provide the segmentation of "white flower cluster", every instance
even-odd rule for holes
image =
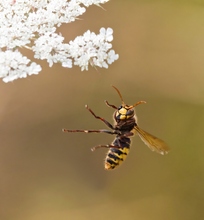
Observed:
[[[21,53],[17,51],[8,50],[4,52],[1,52],[0,50],[0,76],[3,77],[3,81],[5,82],[9,82],[19,78],[24,78],[28,76],[26,75],[38,74],[41,69],[40,65],[37,65],[37,64],[33,62],[28,67],[28,63],[30,63],[30,61],[27,57],[23,56],[22,55]]]
[[[37,64],[21,54],[18,48],[22,47],[33,50],[35,59],[47,60],[50,67],[55,63],[59,62],[64,67],[71,68],[72,64],[77,65],[83,70],[88,70],[88,65],[108,68],[108,65],[118,59],[118,56],[112,48],[113,32],[112,28],[101,28],[98,35],[92,32],[88,31],[81,36],[76,37],[76,39],[68,43],[64,43],[64,37],[60,34],[56,32],[58,27],[65,23],[69,23],[74,21],[86,11],[86,7],[94,4],[100,6],[100,4],[107,2],[109,0],[62,0],[58,1],[54,0],[0,0],[0,76],[3,80],[5,82],[13,81],[15,79],[25,77],[32,74],[38,74],[41,69],[40,65]]]

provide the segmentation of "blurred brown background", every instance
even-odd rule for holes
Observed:
[[[204,183],[204,148],[203,144],[204,112],[204,1],[146,1],[111,1],[103,6],[106,11],[98,7],[92,7],[77,21],[59,28],[68,41],[74,38],[89,29],[98,33],[101,27],[112,27],[114,31],[113,47],[120,57],[109,69],[98,69],[90,68],[88,72],[81,72],[79,68],[65,69],[57,64],[52,68],[48,68],[47,62],[42,61],[43,71],[37,76],[33,76],[7,84],[0,82],[1,97],[0,102],[0,178],[0,220],[87,220],[120,219],[133,220],[137,219],[166,220],[178,219],[180,220],[203,219]],[[126,103],[131,104],[143,99],[148,103],[137,107],[137,114],[141,128],[165,140],[171,146],[171,151],[167,156],[162,156],[150,151],[138,137],[134,138],[130,154],[122,166],[114,171],[105,171],[103,165],[106,149],[101,149],[93,153],[89,149],[95,145],[111,143],[114,137],[103,134],[68,134],[60,132],[62,128],[79,129],[90,129],[105,128],[103,123],[95,119],[84,107],[86,103],[92,108],[94,112],[112,122],[113,109],[106,107],[104,100],[116,105],[120,105],[121,101],[110,85],[114,85],[120,89]]]

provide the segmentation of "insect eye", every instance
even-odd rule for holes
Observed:
[[[127,114],[129,116],[134,114],[134,110],[129,110],[126,112],[126,116]]]

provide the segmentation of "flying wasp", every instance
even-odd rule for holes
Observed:
[[[100,120],[106,124],[111,130],[102,129],[98,130],[75,130],[63,129],[62,132],[74,132],[97,133],[104,133],[113,135],[117,135],[114,140],[111,144],[104,145],[100,145],[96,146],[91,149],[93,151],[99,148],[108,148],[109,150],[106,156],[105,161],[105,169],[108,170],[114,169],[122,163],[126,158],[130,150],[131,140],[130,138],[136,133],[147,146],[152,150],[163,155],[169,152],[169,148],[165,142],[158,138],[150,134],[138,127],[137,118],[135,112],[134,107],[141,104],[146,103],[145,101],[140,101],[132,105],[127,105],[123,100],[123,98],[119,90],[114,86],[112,86],[117,92],[122,102],[121,106],[117,107],[105,101],[106,105],[111,108],[115,109],[113,117],[115,124],[113,125],[103,118],[98,116],[86,105],[86,108],[95,118]]]

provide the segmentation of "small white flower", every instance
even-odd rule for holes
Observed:
[[[101,28],[100,31],[101,36],[103,36],[106,40],[107,41],[111,42],[113,39],[113,30],[110,28],[109,28],[106,30],[105,28]]]
[[[112,64],[113,62],[119,58],[119,55],[114,53],[116,52],[114,50],[110,50],[108,53],[108,55],[107,60],[108,64]]]

